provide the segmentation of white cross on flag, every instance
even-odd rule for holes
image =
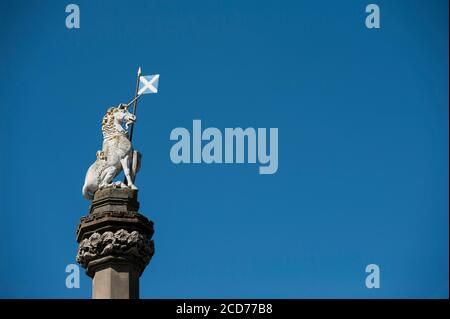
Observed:
[[[144,94],[157,93],[158,90],[159,74],[155,74],[157,75],[144,76],[140,76],[139,79],[139,86],[138,95]]]

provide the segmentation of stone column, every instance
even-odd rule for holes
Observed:
[[[92,298],[97,299],[139,299],[139,279],[154,253],[154,244],[152,238],[154,231],[152,222],[138,212],[139,206],[137,199],[137,191],[126,188],[109,188],[95,192],[88,216],[81,218],[77,231],[77,241],[79,245],[76,259],[79,264],[86,269],[86,273],[93,279]]]

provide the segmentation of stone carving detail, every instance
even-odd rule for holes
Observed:
[[[107,231],[102,234],[95,232],[88,238],[83,239],[79,245],[76,259],[79,264],[86,268],[91,261],[108,256],[122,256],[128,258],[134,258],[140,261],[144,266],[148,264],[154,252],[154,242],[137,231],[133,231],[130,233],[124,229],[120,229],[114,233],[110,231]]]
[[[112,107],[108,109],[102,121],[103,143],[102,150],[97,151],[96,160],[89,168],[86,174],[85,181],[82,191],[84,197],[91,200],[94,198],[94,194],[97,190],[112,187],[128,187],[132,189],[138,189],[134,184],[135,177],[140,167],[141,154],[133,150],[133,146],[129,138],[127,130],[128,126],[136,121],[136,116],[128,111],[129,104],[121,104],[117,107]],[[113,183],[113,180],[123,169],[128,184],[119,181]],[[125,123],[125,129],[121,126]]]

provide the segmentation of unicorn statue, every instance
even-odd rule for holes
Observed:
[[[103,143],[102,150],[97,151],[95,162],[89,168],[86,174],[84,185],[81,192],[86,199],[93,200],[95,191],[107,188],[129,188],[138,190],[134,183],[136,175],[140,168],[141,154],[134,150],[127,131],[129,125],[136,121],[136,116],[128,111],[129,104],[121,104],[117,107],[110,107],[104,116],[102,121]],[[126,183],[119,181],[113,182],[113,179],[123,170],[126,179]],[[125,122],[125,129],[121,126]]]

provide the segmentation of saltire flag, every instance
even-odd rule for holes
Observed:
[[[141,76],[140,75],[139,80],[138,95],[145,94],[157,93],[158,91],[159,74],[155,74],[157,75]]]

